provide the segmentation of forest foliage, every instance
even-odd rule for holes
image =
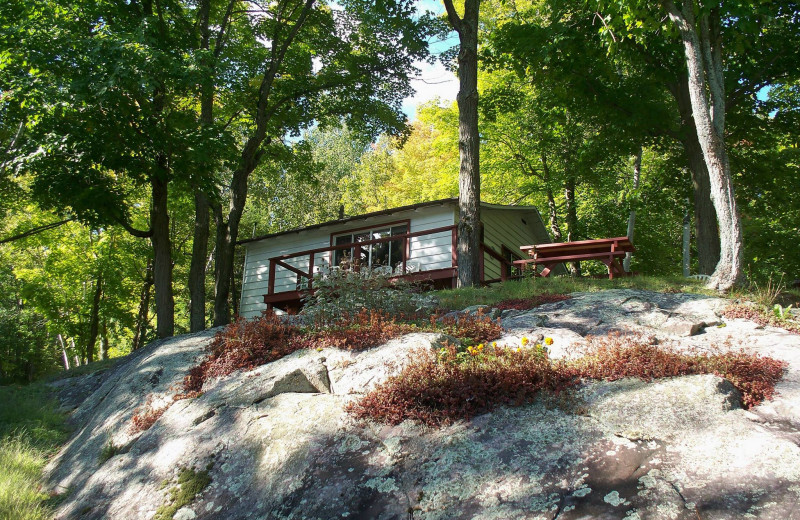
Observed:
[[[199,307],[202,327],[225,322],[237,312],[242,261],[236,240],[372,211],[458,195],[458,107],[440,99],[418,108],[415,121],[405,121],[400,107],[422,60],[441,60],[452,68],[457,50],[429,44],[447,36],[445,18],[417,10],[416,2],[351,0],[330,4],[318,1],[150,0],[140,2],[13,0],[0,6],[0,245],[0,380],[30,380],[45,372],[131,351],[157,336],[157,321],[172,316],[174,333],[189,332]],[[485,0],[481,3],[478,74],[481,196],[485,202],[537,206],[554,241],[625,235],[630,212],[636,210],[632,270],[645,274],[680,275],[684,221],[692,223],[692,274],[713,269],[715,220],[709,226],[707,197],[695,179],[696,154],[680,88],[687,72],[678,31],[665,29],[645,1]],[[745,273],[751,281],[799,279],[800,194],[800,25],[797,2],[767,0],[756,3],[697,2],[698,10],[719,16],[727,96],[725,138],[743,228]],[[633,179],[638,156],[641,166],[638,184]],[[603,267],[584,263],[583,274]]]

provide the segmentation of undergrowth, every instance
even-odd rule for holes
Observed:
[[[45,386],[39,383],[26,386],[0,386],[0,402],[7,404],[0,407],[0,519],[29,520],[42,520],[51,518],[53,513],[48,494],[43,491],[41,484],[41,472],[48,459],[66,438],[66,431],[63,414],[57,410],[57,403],[51,399]]]
[[[613,335],[592,340],[583,358],[573,361],[550,359],[545,345],[527,346],[525,337],[521,346],[496,345],[471,347],[466,357],[452,344],[436,354],[424,351],[398,375],[392,377],[359,400],[349,405],[348,410],[357,418],[369,418],[392,425],[410,419],[432,426],[446,424],[487,412],[499,405],[518,405],[529,403],[543,390],[557,394],[587,379],[614,380],[626,377],[635,377],[648,381],[659,378],[698,374],[714,374],[729,380],[742,394],[743,405],[749,408],[773,396],[775,384],[779,381],[786,366],[785,362],[740,351],[712,354],[689,354],[672,352],[641,337]]]
[[[783,328],[792,333],[800,334],[800,323],[791,320],[778,315],[774,311],[771,315],[769,311],[762,307],[755,306],[738,303],[728,306],[723,312],[723,316],[729,319],[741,318],[753,321],[761,326],[773,326]]]
[[[354,351],[360,351],[380,345],[391,339],[413,332],[443,332],[469,343],[494,340],[502,334],[500,323],[480,314],[440,318],[433,316],[427,321],[406,321],[375,311],[362,311],[354,315],[344,315],[332,325],[319,329],[313,328],[305,329],[286,323],[273,313],[266,313],[256,320],[239,319],[218,333],[211,343],[209,356],[190,371],[183,381],[183,392],[175,398],[195,397],[201,392],[205,382],[213,378],[223,377],[239,370],[249,370],[281,358],[301,349],[335,348]]]

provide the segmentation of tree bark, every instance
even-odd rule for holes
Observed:
[[[688,78],[685,74],[680,78],[677,88],[672,91],[677,102],[681,119],[681,126],[680,139],[687,157],[687,161],[692,181],[696,243],[698,259],[698,273],[711,275],[715,269],[720,257],[720,240],[716,214],[711,198],[711,185],[708,171],[700,144],[692,113],[692,107],[689,91]]]
[[[459,109],[459,151],[460,159],[459,182],[459,215],[457,249],[458,279],[458,287],[480,286],[480,265],[482,225],[480,218],[480,185],[477,72],[477,60],[479,0],[466,0],[463,19],[458,16],[451,0],[444,1],[450,23],[459,36],[460,46],[458,58],[459,91],[457,95],[457,101]]]
[[[102,323],[100,338],[101,338],[100,359],[105,360],[109,359],[109,347],[108,336],[107,321],[104,319]]]
[[[720,232],[720,259],[707,287],[724,292],[730,290],[739,280],[742,275],[742,236],[741,223],[736,202],[724,136],[725,100],[719,29],[718,24],[712,25],[708,14],[701,14],[698,27],[695,18],[693,1],[685,0],[680,11],[671,0],[666,0],[665,4],[670,17],[680,32],[685,51],[689,82],[689,91],[697,134],[709,174],[711,189],[711,198],[715,208]],[[719,16],[715,9],[711,15]]]
[[[640,145],[634,160],[633,171],[633,191],[638,193],[641,172],[642,148]],[[636,212],[635,207],[630,210],[627,228],[627,238],[633,242]],[[623,267],[626,272],[630,272],[630,266],[632,253],[628,252],[623,261]]]
[[[174,335],[174,302],[172,290],[172,266],[169,218],[167,210],[168,184],[167,180],[156,174],[152,180],[152,201],[151,220],[153,228],[152,242],[154,251],[153,276],[155,292],[157,327],[156,332],[158,338],[165,338]]]
[[[95,284],[95,288],[90,317],[90,328],[88,341],[86,349],[86,354],[87,362],[91,363],[94,359],[94,354],[98,336],[99,328],[99,309],[102,296],[102,286],[103,282],[102,277],[102,272],[97,277]]]
[[[206,197],[201,191],[195,190],[195,217],[194,232],[189,279],[190,303],[190,332],[204,331],[206,324],[206,314],[205,310],[206,300],[206,257],[208,252],[209,230],[209,205]]]
[[[541,159],[543,171],[543,179],[545,186],[547,200],[548,204],[549,224],[552,237],[555,242],[562,242],[562,233],[559,225],[557,207],[553,191],[550,185],[551,178],[549,166],[545,155],[541,154]]]
[[[136,328],[132,343],[132,350],[136,350],[143,346],[146,330],[149,320],[148,316],[149,312],[150,298],[151,288],[153,284],[153,262],[149,259],[146,269],[145,277],[140,296],[139,310],[137,317]]]
[[[577,223],[578,225],[576,202],[575,197],[576,181],[575,177],[569,176],[565,182],[564,189],[566,208],[567,242],[574,241],[577,235]],[[581,276],[580,262],[570,262],[570,273],[574,276]]]
[[[239,225],[245,206],[248,190],[248,179],[259,163],[264,153],[262,145],[271,142],[267,135],[267,129],[273,113],[270,109],[271,95],[275,78],[285,58],[286,53],[304,24],[316,1],[306,0],[295,21],[282,41],[276,39],[272,40],[271,56],[260,85],[255,120],[255,130],[245,143],[240,156],[240,162],[232,176],[229,188],[231,198],[226,222],[220,205],[214,205],[214,215],[217,232],[216,241],[215,276],[214,326],[224,325],[230,323],[230,291],[233,267],[235,243],[238,237]]]

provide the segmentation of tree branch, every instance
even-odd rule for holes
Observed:
[[[67,219],[61,221],[35,227],[25,232],[5,238],[0,239],[0,244],[6,243],[18,240],[52,229],[56,228],[68,223],[77,220],[74,217]]]

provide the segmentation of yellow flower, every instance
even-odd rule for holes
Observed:
[[[521,341],[521,345],[524,346],[525,346],[529,343],[529,339],[526,337],[522,337]]]
[[[521,347],[517,347],[516,352],[520,352],[521,351]]]
[[[495,341],[496,342],[492,342],[492,344],[491,344],[493,348],[497,348],[497,342]]]
[[[483,350],[484,346],[484,344],[482,343],[478,345],[477,350],[479,351]]]
[[[550,337],[546,337],[545,340],[544,339],[546,345],[548,345],[548,346],[553,344],[553,339]]]
[[[544,347],[540,344],[538,342],[535,346],[535,348],[538,350],[540,350]]]

